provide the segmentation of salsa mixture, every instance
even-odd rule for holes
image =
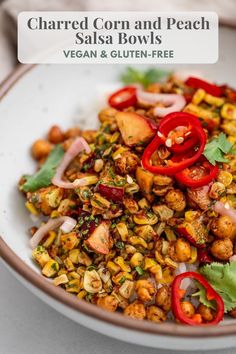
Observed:
[[[189,325],[214,325],[223,320],[225,313],[236,318],[236,158],[234,146],[236,142],[236,91],[227,85],[220,86],[197,77],[189,76],[185,78],[179,73],[168,73],[153,69],[143,72],[130,68],[123,76],[124,87],[110,96],[106,106],[98,114],[100,125],[99,130],[82,130],[77,126],[65,131],[55,125],[50,128],[45,139],[36,140],[32,146],[32,154],[38,165],[36,173],[31,176],[25,175],[20,179],[19,188],[26,198],[26,208],[40,223],[30,229],[30,244],[33,258],[44,276],[52,279],[53,284],[76,296],[111,312],[118,311],[137,320],[149,320],[157,323],[170,320]]]

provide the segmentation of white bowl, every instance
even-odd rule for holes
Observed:
[[[236,345],[236,320],[227,320],[220,326],[207,328],[182,326],[174,323],[155,324],[144,321],[135,321],[120,314],[111,314],[95,306],[78,299],[53,285],[39,274],[39,270],[31,260],[31,253],[28,242],[27,230],[33,223],[24,207],[24,200],[17,190],[17,183],[20,176],[24,173],[32,173],[35,167],[29,153],[29,147],[34,140],[43,136],[49,127],[56,123],[66,128],[78,123],[81,127],[94,128],[97,124],[97,112],[102,103],[103,92],[113,88],[125,66],[91,65],[45,65],[32,67],[22,66],[17,69],[0,88],[1,101],[0,106],[0,164],[1,168],[0,181],[1,196],[0,201],[0,251],[3,262],[21,282],[44,301],[66,316],[83,325],[94,330],[112,337],[136,344],[159,348],[190,350],[216,349],[230,347]],[[235,38],[235,30],[227,28],[221,28],[220,60],[217,64],[205,66],[180,66],[172,67],[173,71],[187,68],[204,71],[209,80],[236,85],[235,72],[235,59],[236,55]]]

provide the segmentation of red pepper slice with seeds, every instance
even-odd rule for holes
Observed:
[[[219,169],[218,165],[213,165],[209,163],[203,155],[197,162],[197,164],[187,168],[180,172],[175,175],[175,177],[177,181],[188,187],[194,188],[198,188],[208,184],[214,180],[218,174],[219,170]]]
[[[221,297],[213,288],[203,276],[195,272],[185,272],[176,276],[172,284],[172,311],[176,319],[182,323],[192,326],[196,326],[200,325],[204,326],[215,325],[219,323],[223,319],[224,313],[224,303]],[[204,288],[206,292],[206,296],[209,301],[215,301],[217,308],[214,319],[207,323],[203,323],[201,315],[199,314],[194,315],[192,318],[187,317],[183,311],[181,306],[181,302],[183,298],[185,292],[181,288],[181,282],[187,278],[193,279],[201,284]]]
[[[213,96],[219,97],[222,96],[223,93],[221,87],[218,86],[210,83],[198,78],[194,77],[189,77],[185,82],[186,85],[196,89],[200,89],[199,88],[203,89],[209,94]]]
[[[131,86],[127,86],[117,91],[110,96],[108,100],[108,104],[112,107],[116,109],[121,110],[129,107],[135,105],[137,101],[136,92],[136,88]]]
[[[197,118],[190,114],[183,112],[178,112],[169,114],[165,117],[163,122],[160,124],[159,131],[153,141],[148,145],[144,151],[142,158],[142,164],[144,168],[155,174],[173,175],[194,164],[199,158],[202,154],[206,143],[206,135],[199,123],[196,123]],[[192,153],[190,157],[187,155],[191,148],[186,149],[186,146],[180,149],[179,154],[177,159],[173,155],[173,159],[168,160],[166,165],[152,165],[150,160],[154,152],[156,152],[159,147],[165,143],[166,146],[171,148],[171,144],[166,145],[169,138],[171,141],[171,135],[174,130],[179,127],[186,127],[187,131],[190,131],[197,140],[198,150],[193,149],[191,145]]]

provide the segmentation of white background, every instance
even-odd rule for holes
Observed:
[[[0,354],[102,354],[168,354],[177,352],[140,347],[115,340],[96,333],[81,326],[71,321],[55,311],[32,294],[17,281],[1,264],[0,266]],[[208,352],[216,354],[231,354],[236,353],[236,349],[229,349],[231,350]],[[189,352],[195,354],[207,353],[205,352]],[[183,354],[188,352],[181,352]]]

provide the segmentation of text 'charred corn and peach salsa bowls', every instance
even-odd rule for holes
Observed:
[[[43,276],[52,279],[53,284],[76,296],[111,312],[119,311],[135,319],[152,321],[158,323],[168,320],[190,325],[214,325],[222,321],[225,314],[236,317],[236,194],[236,157],[234,147],[236,140],[236,91],[227,85],[219,86],[192,75],[184,79],[181,75],[152,69],[142,73],[130,68],[123,76],[125,86],[108,98],[108,105],[97,114],[101,125],[98,130],[82,130],[77,126],[65,131],[55,125],[50,128],[46,138],[33,143],[32,154],[38,164],[37,172],[33,176],[25,175],[20,179],[19,188],[26,198],[26,207],[35,219],[36,225],[30,229],[30,245],[33,249],[32,256],[41,269]]]

